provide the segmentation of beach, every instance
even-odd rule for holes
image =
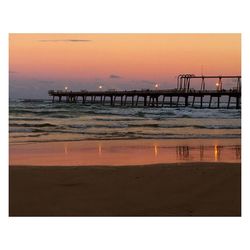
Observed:
[[[120,166],[116,167],[98,166],[78,166],[74,167],[50,166],[10,166],[9,179],[10,184],[9,195],[9,216],[16,216],[241,216],[241,170],[240,163],[199,163],[175,163],[141,166]]]
[[[10,102],[9,167],[9,216],[16,216],[241,216],[241,111],[233,109],[198,109],[173,107],[151,108],[109,107],[105,106],[62,103],[58,104],[47,100],[31,101],[18,100]]]

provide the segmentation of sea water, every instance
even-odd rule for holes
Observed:
[[[241,110],[224,108],[218,109],[210,109],[206,108],[202,109],[186,107],[122,107],[118,106],[112,107],[108,105],[73,103],[52,103],[51,100],[11,100],[9,104],[9,135],[10,143],[41,142],[70,141],[93,140],[104,140],[143,139],[172,139],[239,138],[241,137]]]

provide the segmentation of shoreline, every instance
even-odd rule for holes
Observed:
[[[12,145],[18,144],[43,143],[56,143],[73,142],[92,141],[118,141],[126,141],[128,140],[135,141],[146,140],[144,141],[151,140],[199,140],[241,140],[241,136],[225,136],[227,137],[222,136],[198,137],[181,137],[175,136],[174,138],[172,137],[165,138],[149,137],[137,137],[129,138],[117,137],[111,138],[113,137],[101,138],[91,138],[75,139],[55,140],[51,140],[45,141],[47,140],[31,141],[13,141],[9,143]]]
[[[204,162],[196,161],[191,161],[187,162],[183,162],[165,163],[145,164],[141,164],[135,165],[137,164],[131,165],[125,165],[127,164],[121,165],[102,165],[104,164],[96,165],[49,165],[51,166],[45,165],[9,165],[10,168],[20,168],[18,169],[25,168],[43,169],[46,168],[51,169],[55,168],[68,169],[82,168],[103,169],[107,168],[111,169],[134,168],[145,168],[156,167],[160,166],[165,168],[178,167],[185,167],[187,168],[193,165],[204,165],[204,166],[211,165],[217,166],[219,168],[226,165],[232,166],[236,166],[241,167],[241,162],[212,162],[208,161]]]
[[[9,166],[9,216],[16,216],[241,216],[241,163],[205,163],[197,162],[195,163],[183,163],[155,164],[135,166],[67,166],[35,166],[29,167]]]

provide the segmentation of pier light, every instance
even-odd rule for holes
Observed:
[[[65,89],[66,92],[68,89],[68,87],[66,85],[64,89]]]
[[[102,90],[103,86],[101,85],[99,85],[99,89]]]
[[[159,84],[156,83],[155,86],[156,90],[157,88],[158,90]]]
[[[217,81],[216,85],[216,89],[218,92],[219,88],[219,84],[220,85]]]

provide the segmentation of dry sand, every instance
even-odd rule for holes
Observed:
[[[9,196],[9,216],[241,216],[241,170],[240,163],[198,163],[182,163],[141,166],[107,167],[94,166],[72,167],[52,167],[10,166],[9,179],[10,183]]]

